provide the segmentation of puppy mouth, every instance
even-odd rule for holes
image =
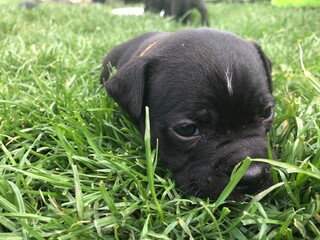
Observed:
[[[178,177],[174,175],[176,179],[177,184],[182,191],[186,194],[195,196],[203,199],[208,198],[212,200],[216,200],[218,198],[230,181],[230,175],[222,172],[211,172],[201,173],[200,169],[195,168],[191,171],[188,170],[178,174]],[[243,201],[247,200],[249,195],[253,195],[258,193],[270,186],[272,182],[271,174],[269,165],[265,164],[261,164],[253,163],[253,167],[247,171],[240,181],[229,195],[228,200]],[[188,181],[186,178],[186,176],[192,176]]]
[[[245,186],[241,185],[239,186],[237,185],[230,194],[227,199],[229,200],[240,201],[244,201],[248,200],[250,195],[254,195],[262,191],[268,187],[269,185],[270,187],[271,182],[266,183],[261,181],[260,186],[261,187],[256,188],[252,188],[252,186],[247,185]],[[211,187],[207,188],[208,189],[204,189],[201,187],[198,186],[200,185],[196,182],[192,182],[194,183],[191,183],[188,190],[183,190],[185,194],[192,195],[203,199],[208,198],[213,201],[217,199],[223,191],[226,186],[227,186],[227,182],[224,187],[224,188],[221,189],[222,191],[217,192]],[[211,191],[210,192],[210,188],[213,190]]]

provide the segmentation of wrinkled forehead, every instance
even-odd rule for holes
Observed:
[[[188,101],[198,97],[213,96],[217,99],[236,99],[247,95],[251,96],[255,94],[262,94],[269,93],[268,77],[261,61],[255,54],[250,57],[243,56],[239,57],[222,56],[218,56],[214,54],[203,54],[202,56],[198,53],[193,55],[189,54],[180,59],[166,57],[153,66],[150,75],[149,83],[152,89],[150,90],[152,95],[159,99],[168,99],[172,101]]]

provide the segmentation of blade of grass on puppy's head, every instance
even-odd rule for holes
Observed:
[[[227,198],[228,197],[239,182],[245,173],[248,169],[251,163],[252,162],[250,158],[246,158],[243,162],[239,163],[234,169],[231,176],[230,181],[225,188],[215,203],[216,207],[220,206]]]

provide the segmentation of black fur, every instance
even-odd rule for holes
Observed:
[[[21,7],[28,9],[32,9],[37,7],[39,3],[38,1],[33,2],[27,1],[23,2],[22,2],[18,5]]]
[[[177,19],[177,21],[182,18],[182,22],[185,23],[189,20],[189,11],[195,8],[201,13],[201,21],[203,25],[209,26],[208,15],[204,0],[145,0],[145,11],[158,12],[159,12],[163,10],[167,16],[173,16],[176,21]]]
[[[268,158],[268,147],[266,134],[271,127],[275,102],[272,92],[271,64],[259,45],[253,42],[246,41],[235,35],[211,29],[184,30],[176,33],[147,33],[113,48],[104,61],[104,67],[101,77],[101,81],[105,86],[108,93],[132,117],[143,135],[145,118],[144,107],[149,106],[150,110],[151,136],[153,144],[159,139],[159,148],[160,162],[171,170],[178,186],[187,193],[198,196],[216,199],[229,181],[233,168],[248,156],[252,158]],[[270,170],[268,164],[252,163],[242,180],[230,196],[230,199],[242,199],[245,194],[253,194],[269,185],[271,181]],[[109,79],[109,63],[117,69],[116,74]]]

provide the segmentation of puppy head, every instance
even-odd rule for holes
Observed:
[[[148,51],[133,58],[116,73],[106,84],[106,88],[109,94],[121,107],[125,109],[144,133],[144,106],[150,106],[151,135],[153,143],[159,138],[159,148],[160,162],[171,170],[178,186],[188,194],[216,199],[230,180],[230,176],[234,167],[248,156],[252,158],[268,158],[266,133],[270,130],[273,117],[274,99],[272,95],[271,66],[269,61],[259,46],[255,43],[245,41],[234,35],[206,29],[178,32],[158,42]],[[240,199],[246,194],[252,194],[264,188],[270,184],[270,173],[268,164],[253,163],[241,181],[231,195],[229,199]]]

